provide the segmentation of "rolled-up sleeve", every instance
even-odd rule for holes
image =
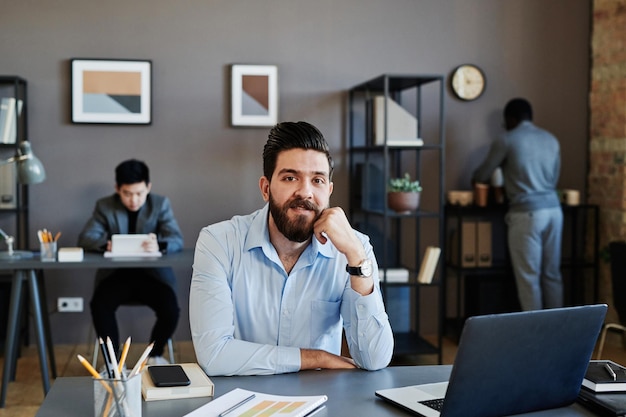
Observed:
[[[393,354],[394,344],[394,339],[387,313],[386,313],[379,285],[378,268],[375,261],[373,280],[375,284],[373,292],[365,296],[361,295],[347,286],[344,292],[341,310],[341,314],[344,319],[344,327],[350,354],[359,367],[368,370],[377,370],[386,367],[390,362]],[[375,259],[370,243],[367,241],[363,242],[369,257]]]
[[[189,309],[191,333],[198,362],[208,375],[253,375],[297,372],[300,368],[300,350],[296,347],[276,346],[240,340],[234,337],[234,306],[228,279],[232,265],[237,256],[230,247],[228,239],[233,237],[225,234],[215,235],[206,227],[201,232],[196,245],[190,294]]]

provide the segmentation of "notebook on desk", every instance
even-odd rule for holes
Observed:
[[[150,239],[149,234],[114,234],[111,238],[111,250],[104,253],[104,257],[158,257],[162,256],[161,251],[153,252],[146,252],[143,248],[143,242]]]
[[[585,373],[606,314],[607,306],[603,304],[574,307],[471,317],[465,322],[450,379],[446,382],[377,390],[376,395],[418,415],[429,417],[483,417],[512,415],[527,412],[567,406],[577,399]]]

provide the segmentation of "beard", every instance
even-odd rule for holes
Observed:
[[[270,212],[278,229],[288,240],[300,243],[304,242],[312,237],[315,222],[319,217],[322,211],[317,205],[310,201],[298,198],[288,201],[282,206],[278,205],[270,193],[269,200],[269,204]],[[303,208],[315,212],[315,219],[309,220],[305,215],[298,215],[293,220],[289,218],[288,211],[291,208]]]

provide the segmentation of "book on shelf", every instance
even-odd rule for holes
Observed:
[[[405,268],[379,268],[379,279],[381,282],[385,280],[386,276],[386,283],[407,283],[409,280],[409,270]]]
[[[589,364],[584,378],[582,384],[583,387],[595,392],[617,392],[621,391],[626,392],[626,367],[609,360],[591,360]]]
[[[374,145],[381,146],[385,145],[390,146],[423,146],[423,140],[418,137],[418,122],[416,117],[391,98],[383,96],[377,96],[373,98],[373,125]]]
[[[145,401],[163,400],[213,396],[214,390],[214,384],[202,369],[197,363],[184,363],[180,364],[191,383],[185,386],[163,387],[156,387],[151,378],[150,374],[147,370],[142,373],[142,395]]]
[[[0,165],[0,208],[5,209],[12,209],[17,207],[17,176],[15,164],[7,164],[3,165]]]
[[[0,142],[5,144],[10,143],[6,141],[9,136],[9,132],[11,128],[11,120],[14,119],[15,109],[15,98],[11,97],[3,97],[0,103]]]
[[[214,399],[210,402],[187,414],[183,417],[215,417],[226,414],[231,415],[230,410],[237,411],[235,415],[268,415],[279,415],[282,417],[303,417],[309,415],[322,407],[327,400],[327,395],[290,396],[286,395],[276,395],[246,390],[240,388],[236,388]]]
[[[418,283],[425,284],[429,284],[432,282],[441,251],[439,247],[432,246],[428,246],[425,251],[423,259],[421,263],[420,268],[417,279]]]
[[[4,144],[12,144],[16,143],[17,135],[16,136],[17,118],[15,110],[16,108],[16,99],[12,97],[4,97],[0,103],[0,123],[1,127],[0,132],[0,142]],[[23,100],[17,100],[17,108],[18,112],[17,115],[21,114],[23,104]]]

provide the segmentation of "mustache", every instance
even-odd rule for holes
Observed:
[[[314,203],[308,200],[300,199],[296,199],[291,202],[290,202],[288,207],[291,208],[302,208],[318,212],[319,211],[319,207]]]

